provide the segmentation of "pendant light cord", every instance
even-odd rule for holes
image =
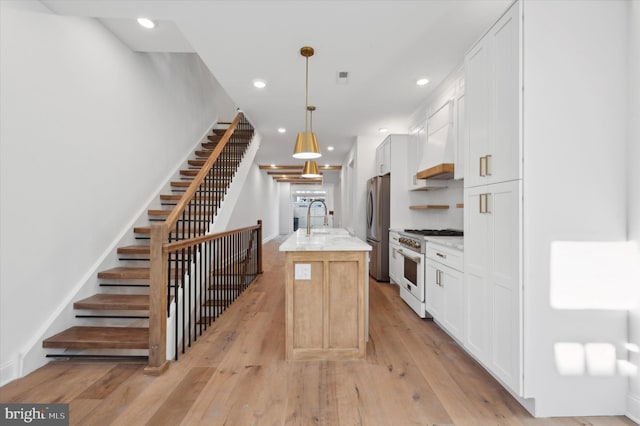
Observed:
[[[306,71],[305,92],[305,133],[308,134],[308,76],[309,72],[308,71],[308,63],[309,59],[310,58],[306,57]]]

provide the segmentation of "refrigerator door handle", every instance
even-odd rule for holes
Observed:
[[[371,192],[370,191],[368,195],[367,212],[367,227],[370,232],[371,232],[373,217],[373,196]]]

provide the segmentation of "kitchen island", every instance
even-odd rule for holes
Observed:
[[[286,331],[285,336],[286,358],[290,360],[325,360],[360,359],[365,358],[368,308],[368,252],[372,247],[357,238],[350,236],[346,230],[333,228],[312,229],[308,237],[305,229],[294,232],[278,249],[285,253],[285,323]]]

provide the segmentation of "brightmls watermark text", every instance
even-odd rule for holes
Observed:
[[[8,404],[4,403],[0,403],[0,426],[21,425],[52,426],[69,426],[69,404],[40,404],[18,403]]]

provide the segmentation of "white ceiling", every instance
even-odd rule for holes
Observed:
[[[291,155],[297,131],[304,131],[305,105],[305,60],[298,51],[306,44],[315,48],[315,55],[309,59],[309,103],[318,107],[313,116],[313,127],[324,154],[319,163],[341,164],[356,136],[384,135],[376,133],[381,126],[393,132],[406,133],[412,113],[422,104],[437,85],[461,63],[465,52],[500,15],[513,0],[350,0],[285,0],[277,1],[207,0],[185,1],[159,0],[41,0],[44,4],[56,13],[97,18],[135,51],[197,52],[216,78],[264,137],[257,159],[261,163],[296,164]],[[135,19],[142,16],[160,21],[155,30],[146,30],[135,24]],[[336,78],[339,71],[349,71],[349,82],[345,85],[338,84]],[[266,79],[268,86],[260,91],[252,86],[252,79]],[[419,87],[415,83],[420,76],[431,80],[427,86]],[[286,127],[284,135],[277,132],[277,127]],[[328,145],[336,146],[332,153],[326,149]]]

